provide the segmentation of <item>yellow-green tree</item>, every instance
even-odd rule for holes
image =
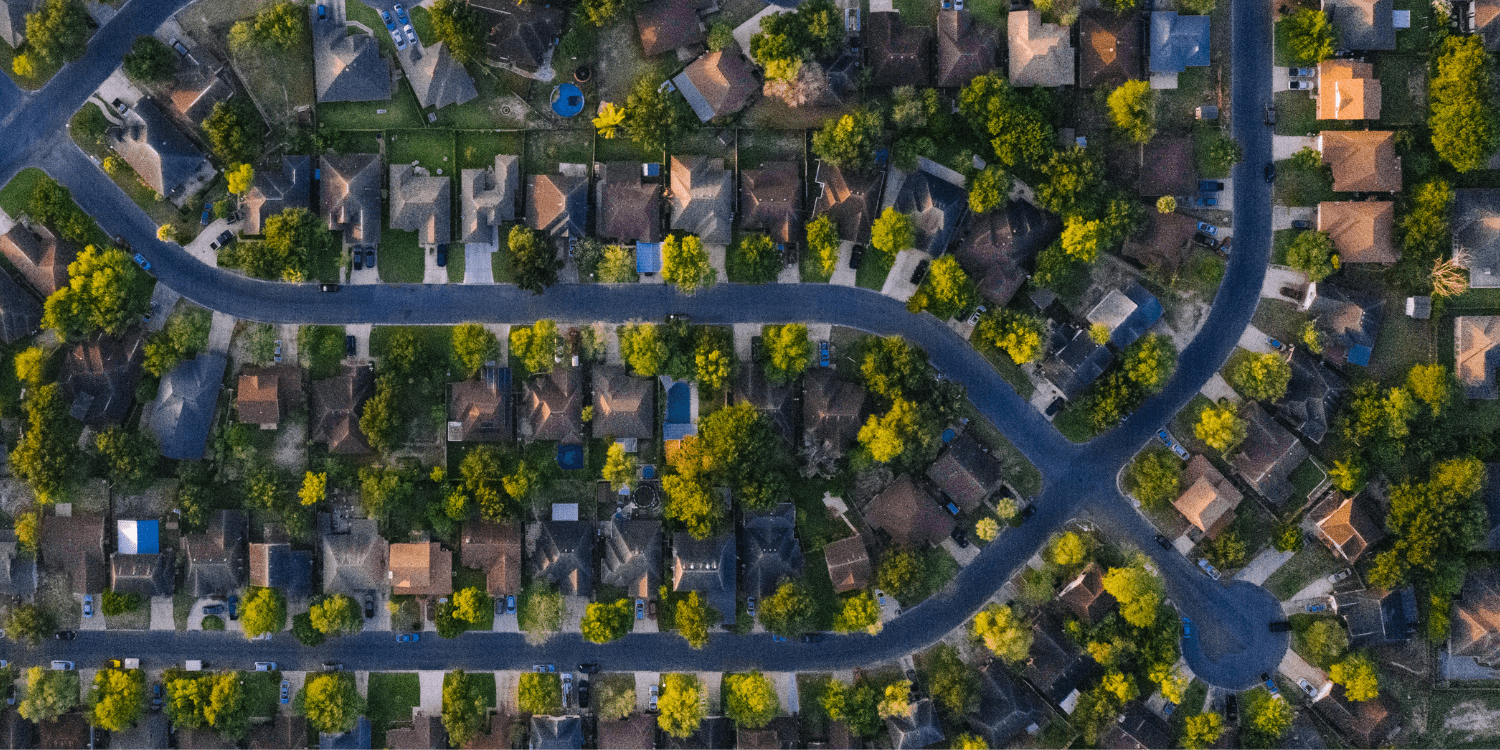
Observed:
[[[696,731],[707,714],[707,692],[699,679],[694,675],[678,673],[664,675],[663,684],[658,703],[658,726],[669,735],[680,739],[688,737]]]
[[[39,347],[33,346],[26,349],[17,354],[14,362],[15,372],[19,380],[28,386],[35,387],[51,381],[50,372],[50,357],[46,350]]]
[[[679,292],[690,295],[717,283],[717,270],[711,265],[709,257],[699,237],[695,235],[674,235],[667,237],[662,243],[662,254],[663,258],[662,275],[664,280],[676,286]]]
[[[477,681],[471,678],[461,669],[444,676],[441,718],[449,740],[455,747],[464,747],[480,730],[488,717],[488,708]]]
[[[521,675],[518,682],[517,704],[521,711],[541,715],[548,715],[560,712],[562,707],[562,694],[559,674],[528,672]]]
[[[625,452],[624,445],[618,442],[613,442],[606,451],[606,458],[602,473],[602,477],[609,482],[612,490],[617,492],[623,488],[628,488],[633,492],[638,483],[637,471],[638,467],[635,456]]]
[[[825,276],[831,275],[835,270],[839,256],[840,242],[836,226],[826,213],[815,218],[806,225],[808,247],[815,253],[819,263],[819,267]]]
[[[1144,80],[1130,80],[1120,85],[1107,96],[1107,104],[1112,124],[1123,132],[1130,141],[1139,144],[1146,144],[1156,134],[1156,93],[1151,87],[1149,82]]]
[[[1065,222],[1061,242],[1062,249],[1067,256],[1077,262],[1093,263],[1109,236],[1109,229],[1102,221],[1095,219],[1088,219],[1076,214],[1068,217]]]
[[[953,255],[945,255],[930,263],[927,274],[918,290],[907,302],[908,311],[915,313],[925,310],[941,320],[946,320],[973,308],[978,298],[977,288]]]
[[[1119,602],[1121,615],[1129,624],[1142,628],[1149,627],[1155,623],[1160,606],[1165,597],[1164,587],[1160,579],[1146,569],[1143,558],[1138,557],[1128,567],[1112,568],[1104,575],[1103,586]]]
[[[1271,748],[1280,747],[1295,718],[1295,711],[1287,701],[1279,696],[1273,696],[1266,690],[1258,688],[1242,695],[1243,718],[1241,724],[1241,741],[1249,748]]]
[[[1237,409],[1231,404],[1204,407],[1194,428],[1196,437],[1206,443],[1212,448],[1222,453],[1239,444],[1247,435],[1247,424],[1237,415]]]
[[[454,594],[453,601],[454,608],[453,617],[473,625],[480,623],[493,610],[494,600],[483,589],[476,586],[471,586],[460,590]]]
[[[898,211],[892,207],[887,209],[872,223],[870,245],[881,254],[887,264],[892,263],[899,251],[912,247],[915,240],[915,225],[911,216]]]
[[[625,598],[611,603],[594,602],[587,605],[581,625],[581,631],[584,639],[594,643],[606,643],[620,638],[630,630],[632,611],[631,602]]]
[[[972,337],[989,344],[1004,352],[1018,365],[1036,361],[1041,356],[1044,330],[1042,321],[1032,316],[1008,308],[984,313],[975,328]]]
[[[1064,569],[1072,569],[1083,565],[1089,559],[1091,548],[1089,541],[1081,534],[1075,531],[1068,531],[1056,535],[1050,540],[1043,555],[1047,561]]]
[[[977,614],[971,624],[970,631],[972,636],[981,640],[996,657],[1013,664],[1024,660],[1029,653],[1033,638],[1031,629],[1014,608],[992,602]]]
[[[137,723],[145,707],[146,691],[144,673],[138,669],[127,670],[108,668],[96,672],[89,696],[89,721],[95,726],[114,732],[124,731]]]
[[[675,625],[678,633],[684,637],[692,648],[700,649],[707,645],[710,627],[717,619],[717,615],[700,596],[697,592],[690,592],[687,598],[679,601],[675,607]]]
[[[303,484],[299,492],[299,498],[302,506],[309,506],[316,505],[326,498],[327,474],[308,471],[305,475]]]
[[[363,618],[359,603],[352,597],[345,594],[334,594],[325,597],[310,607],[309,613],[311,625],[322,634],[329,635],[359,632],[363,626]]]
[[[528,373],[550,372],[553,368],[557,357],[558,334],[555,322],[549,319],[537,320],[531,327],[521,326],[512,327],[509,337],[510,354],[519,360],[523,369]],[[455,328],[455,353],[457,353],[456,340],[458,334]]]
[[[867,591],[861,591],[843,601],[833,623],[834,631],[844,633],[863,631],[871,635],[877,635],[882,629],[879,605]]]
[[[1215,711],[1188,716],[1185,720],[1180,743],[1189,750],[1199,750],[1210,747],[1217,743],[1223,732],[1224,726],[1223,717]]]
[[[487,361],[495,360],[499,352],[498,343],[494,334],[478,323],[464,323],[454,327],[452,335],[452,343],[454,358],[459,367],[460,375],[464,378],[470,378],[477,374]],[[531,329],[520,328],[520,332]],[[513,330],[512,339],[516,335]]]
[[[1343,685],[1348,699],[1356,701],[1366,701],[1375,699],[1379,693],[1379,678],[1375,663],[1365,654],[1355,654],[1333,665],[1328,675],[1333,682]]]
[[[871,457],[878,462],[887,463],[895,460],[910,452],[924,447],[928,437],[924,430],[920,411],[914,403],[898,397],[884,416],[871,415],[858,434],[858,442],[870,452]]]
[[[792,382],[807,369],[812,355],[812,345],[806,324],[768,325],[763,327],[762,342],[765,355],[764,367],[767,378],[776,383],[784,384]]]
[[[242,601],[243,609],[241,621],[246,638],[253,639],[264,634],[282,631],[286,624],[287,614],[285,598],[280,590],[267,587],[250,587]]]
[[[757,729],[769,723],[780,712],[780,704],[775,688],[769,679],[756,670],[746,674],[727,675],[722,682],[725,692],[725,713],[738,727],[746,729]]]
[[[625,112],[614,104],[610,102],[605,102],[600,105],[598,116],[593,119],[593,124],[600,136],[606,139],[613,139],[617,137],[619,129],[623,126],[625,118]]]
[[[254,169],[251,164],[243,163],[230,168],[226,173],[226,177],[229,192],[235,195],[242,196],[250,190],[253,184],[254,176]]]
[[[352,672],[315,672],[308,675],[303,688],[297,695],[295,707],[315,730],[322,733],[339,733],[346,732],[353,728],[358,718],[366,713],[366,700],[359,694]]]
[[[655,324],[627,324],[619,327],[618,332],[622,359],[638,375],[644,377],[653,377],[661,373],[669,355],[667,346]]]
[[[1407,389],[1419,400],[1426,404],[1434,415],[1440,415],[1451,400],[1455,390],[1455,382],[1447,368],[1441,364],[1419,364],[1412,367],[1407,376],[1406,383]]]
[[[901,680],[887,686],[881,699],[877,706],[877,713],[882,718],[908,718],[912,716],[914,707],[910,699],[912,684],[910,680]]]

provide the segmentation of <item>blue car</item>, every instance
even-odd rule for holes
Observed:
[[[204,204],[204,208],[200,220],[201,225],[208,225],[213,219],[213,202],[209,202]]]
[[[821,367],[829,367],[831,359],[829,342],[825,341],[819,341],[819,361]]]
[[[381,11],[381,17],[383,22],[388,30],[393,32],[396,28],[396,23],[393,19],[389,11]]]
[[[1194,630],[1190,620],[1188,617],[1182,617],[1181,620],[1182,624],[1183,638],[1192,638],[1194,635]]]
[[[1168,432],[1164,428],[1157,431],[1156,435],[1166,446],[1170,447],[1174,444]]]
[[[772,637],[773,642],[787,642],[788,640],[787,638],[782,636],[773,634]]]
[[[403,5],[398,3],[394,5],[394,9],[396,16],[402,24],[409,23],[409,19]]]
[[[409,643],[418,642],[420,639],[420,634],[416,633],[412,633],[408,634],[402,634],[397,637],[398,642],[405,643]]]
[[[134,262],[144,270],[149,271],[152,269],[152,265],[143,255],[136,253],[133,258]]]

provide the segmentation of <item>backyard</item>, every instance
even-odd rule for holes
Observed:
[[[420,683],[417,673],[370,673],[368,685],[368,711],[372,732],[372,747],[386,747],[385,734],[391,723],[410,721],[412,717],[412,709],[420,703]]]
[[[1286,600],[1316,579],[1336,572],[1341,566],[1323,545],[1312,539],[1305,539],[1303,547],[1289,560],[1267,579],[1264,585],[1267,590],[1279,600]]]

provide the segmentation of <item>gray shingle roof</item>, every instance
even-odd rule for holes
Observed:
[[[562,594],[570,596],[592,596],[594,584],[594,548],[595,532],[591,521],[549,521],[538,524],[539,528],[532,567],[534,574],[557,584]]]
[[[679,592],[697,591],[707,604],[718,612],[721,618],[731,619],[735,616],[736,598],[736,567],[737,553],[735,535],[728,533],[702,540],[696,539],[686,532],[676,532],[673,537],[672,589]]]
[[[554,174],[532,176],[528,188],[526,216],[527,225],[554,238],[580,238],[584,236],[588,212],[588,178]]]
[[[912,216],[915,226],[915,247],[935,257],[942,255],[947,249],[968,209],[967,193],[964,189],[924,170],[918,170],[904,175],[894,203],[895,210]]]
[[[151,428],[157,439],[162,455],[174,459],[198,459],[202,457],[211,424],[213,420],[227,360],[223,354],[208,352],[199,355],[192,360],[180,363],[162,379],[156,406],[151,415]]]
[[[705,243],[726,245],[730,242],[733,211],[732,171],[725,169],[724,159],[705,156],[673,156],[670,163],[671,179],[672,229],[698,235]]]
[[[381,101],[391,99],[391,77],[389,65],[381,56],[378,41],[367,33],[348,34],[349,28],[341,24],[314,21],[311,25],[313,29],[313,44],[317,102],[365,101]],[[317,9],[309,7],[309,12],[315,14]]]
[[[109,144],[138,174],[151,189],[166,196],[178,195],[185,184],[207,164],[207,157],[167,116],[153,100],[143,97],[125,116],[123,125],[110,128],[108,134]]]
[[[25,15],[35,9],[38,4],[39,0],[0,0],[0,38],[12,47],[20,47],[25,37]]]
[[[501,154],[496,156],[493,168],[481,169],[463,169],[460,174],[461,223],[459,240],[466,243],[483,243],[496,241],[496,229],[502,222],[515,221],[517,200],[520,194],[520,170],[519,157],[515,155]]]
[[[541,68],[562,29],[564,12],[562,8],[536,3],[519,3],[515,0],[471,0],[471,6],[480,11],[489,28],[486,38],[487,56],[534,73]]]
[[[747,512],[743,525],[741,540],[743,564],[743,579],[746,593],[764,597],[774,593],[781,579],[800,576],[804,557],[796,533],[796,507],[790,503],[780,503],[771,511],[763,513]]]
[[[377,154],[343,154],[321,157],[320,210],[330,230],[343,231],[345,244],[378,245],[381,229],[382,158]]]
[[[654,520],[612,520],[602,523],[603,555],[601,566],[601,583],[625,589],[627,597],[651,598],[656,596],[660,580],[662,549],[661,522]]]
[[[228,594],[244,585],[248,571],[247,534],[247,519],[243,511],[221,510],[211,516],[207,530],[203,533],[184,535],[180,542],[187,560],[187,572],[186,591],[198,597]]]
[[[1208,65],[1210,61],[1210,28],[1208,16],[1183,16],[1173,11],[1159,11],[1151,13],[1150,34],[1150,52],[1149,69],[1153,72],[1183,72],[1187,66],[1199,67]]]
[[[386,581],[388,543],[379,535],[376,521],[365,519],[351,520],[349,533],[326,533],[321,538],[324,593],[351,594],[388,588]]]
[[[37,330],[42,316],[42,307],[38,301],[11,278],[9,274],[0,273],[0,341],[8,344]]]
[[[447,176],[434,176],[422,167],[411,165],[391,165],[390,170],[389,196],[389,225],[392,230],[416,231],[419,244],[430,245],[449,242],[451,234],[451,178]]]
[[[412,63],[407,66],[408,78],[422,108],[433,107],[439,108],[453,104],[462,104],[477,97],[477,92],[472,79],[462,65],[455,60],[443,42],[409,51],[413,58]]]
[[[311,195],[312,159],[306,155],[282,156],[280,172],[269,169],[257,171],[251,188],[240,201],[244,216],[242,232],[248,235],[257,235],[261,233],[264,220],[288,208],[309,208]]]
[[[1393,24],[1393,0],[1323,0],[1323,8],[1335,28],[1338,47],[1351,50],[1394,50],[1396,46],[1396,32]]]

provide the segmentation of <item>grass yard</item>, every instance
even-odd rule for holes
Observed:
[[[1300,341],[1302,327],[1311,319],[1306,313],[1300,310],[1296,304],[1281,299],[1262,299],[1255,312],[1252,322],[1260,331],[1283,342],[1291,342]]]
[[[373,673],[369,675],[368,692],[368,714],[372,727],[372,747],[385,747],[385,732],[392,722],[411,721],[412,709],[420,703],[420,685],[418,675],[414,673]]]
[[[903,23],[909,26],[924,26],[931,27],[935,26],[939,4],[933,0],[894,0],[894,7],[899,12]]]
[[[26,212],[30,198],[36,187],[46,175],[41,170],[31,167],[22,170],[8,183],[0,190],[0,208],[13,218],[17,217]]]
[[[1321,121],[1316,119],[1316,102],[1303,91],[1274,91],[1273,101],[1277,111],[1276,123],[1274,127],[1275,135],[1306,136],[1327,129],[1348,129],[1334,124],[1340,121],[1331,120]]]
[[[1427,108],[1426,98],[1413,96],[1412,83],[1419,83],[1422,92],[1426,92],[1426,62],[1421,56],[1384,53],[1377,57],[1374,68],[1375,75],[1381,82],[1381,117],[1379,121],[1382,127],[1396,128],[1417,123],[1422,120]],[[1398,36],[1398,43],[1415,31],[1407,30]]]
[[[741,130],[738,135],[737,156],[739,169],[757,169],[768,162],[781,161],[797,163],[800,171],[805,159],[805,135],[804,131]]]
[[[1223,130],[1215,127],[1196,127],[1194,131],[1194,156],[1196,169],[1201,179],[1220,179],[1229,177],[1229,170],[1224,168],[1211,157],[1211,148],[1217,141],[1232,140]]]
[[[823,697],[827,691],[827,685],[833,675],[826,673],[801,673],[796,675],[798,701],[797,714],[801,722],[801,726],[804,736],[810,738],[826,737],[830,722],[830,718],[823,706]],[[783,707],[784,710],[791,707]]]
[[[1288,475],[1288,481],[1295,489],[1294,505],[1299,505],[1316,488],[1327,478],[1327,474],[1313,457],[1309,457]]]
[[[1288,599],[1304,587],[1320,577],[1332,574],[1342,567],[1332,556],[1323,545],[1312,539],[1305,539],[1303,548],[1267,579],[1264,585],[1267,590],[1279,600]]]
[[[1236,516],[1230,528],[1245,545],[1247,553],[1246,561],[1253,560],[1258,553],[1269,544],[1277,525],[1277,519],[1256,502],[1243,502],[1236,508]]]
[[[470,682],[482,696],[487,706],[494,708],[497,704],[497,696],[496,683],[493,672],[466,672]],[[449,685],[453,673],[448,673],[444,679],[444,688]]]
[[[283,677],[279,671],[269,672],[242,672],[246,710],[251,717],[273,717],[277,714],[280,700],[280,683]]]
[[[446,362],[451,359],[453,326],[377,326],[372,329],[370,340],[370,354],[376,358],[383,358],[388,355],[391,338],[399,331],[408,331],[415,334],[422,349],[427,357],[437,356],[443,367],[447,367]]]
[[[858,286],[878,291],[882,289],[893,263],[887,260],[877,251],[868,246],[856,275],[856,282]]]
[[[1418,745],[1437,748],[1492,748],[1500,746],[1500,693],[1491,689],[1461,689],[1455,690],[1437,689],[1432,691],[1427,718],[1427,732]]]
[[[827,283],[831,278],[831,274],[823,273],[821,261],[812,250],[804,248],[799,259],[799,274],[801,282],[812,283]]]
[[[495,156],[501,154],[523,154],[525,135],[522,131],[458,131],[454,133],[455,141],[454,147],[457,161],[455,169],[484,168],[493,168]]]
[[[338,154],[352,154],[379,153],[381,145],[382,134],[378,131],[358,130],[348,130],[338,131],[325,129],[319,134],[327,139],[327,148]]]
[[[320,125],[336,130],[378,130],[394,128],[420,128],[426,125],[416,99],[409,86],[401,85],[395,89],[391,100],[368,102],[330,102],[317,104],[317,118]],[[356,8],[369,9],[357,2],[347,5],[352,17]],[[389,37],[385,35],[385,44],[390,45]]]
[[[446,262],[447,275],[449,283],[463,283],[466,267],[466,256],[463,243],[451,243],[449,247]]]
[[[383,233],[377,262],[381,281],[389,283],[421,283],[424,277],[425,265],[425,251],[419,246],[416,232],[399,231],[387,228]]]
[[[1003,0],[973,0],[965,5],[974,17],[997,29],[1000,37],[1005,39],[1008,23],[1008,15],[1011,5]]]
[[[499,227],[497,251],[491,254],[491,260],[493,280],[497,283],[514,283],[514,277],[511,267],[510,256],[508,248],[508,234],[510,230],[510,225]]]
[[[1275,21],[1273,40],[1274,47],[1273,62],[1274,66],[1291,66],[1302,62],[1292,57],[1290,49],[1290,22],[1286,19]]]
[[[1315,169],[1305,169],[1294,166],[1294,160],[1287,159],[1277,162],[1277,172],[1274,188],[1274,198],[1277,203],[1288,206],[1315,206],[1320,202],[1334,200],[1335,196],[1332,186],[1331,170],[1324,164]]]
[[[344,356],[344,328],[340,326],[302,326],[298,334],[299,340],[298,345],[299,357],[308,370],[311,378],[315,380],[324,379],[336,375]]]
[[[828,630],[832,628],[834,619],[837,615],[843,600],[835,591],[827,570],[826,559],[822,550],[805,554],[803,579],[816,604],[816,611],[812,619],[813,630]]]
[[[1096,434],[1090,421],[1087,409],[1082,400],[1069,401],[1053,420],[1053,426],[1065,437],[1075,443],[1083,443],[1093,438]]]
[[[591,130],[554,130],[550,131],[527,131],[525,139],[525,150],[523,160],[524,175],[555,174],[560,163],[574,163],[589,164],[593,159],[593,134]]]
[[[599,138],[595,144],[596,152],[596,160],[601,163],[616,161],[639,162],[664,162],[663,152],[646,149],[631,139],[623,136],[611,139]]]
[[[262,113],[275,125],[288,125],[296,120],[298,108],[315,104],[315,78],[310,44],[304,42],[282,51],[271,45],[253,45],[242,53],[234,54],[235,68]]]
[[[1405,315],[1404,297],[1390,294],[1386,299],[1380,328],[1368,369],[1369,374],[1383,383],[1391,383],[1403,380],[1413,365],[1435,362],[1438,356],[1437,338],[1452,342],[1452,327],[1434,329],[1432,320],[1416,320]],[[1448,336],[1434,336],[1435,331],[1447,331]]]
[[[415,161],[435,175],[441,170],[444,175],[452,175],[458,170],[454,162],[455,144],[453,131],[444,130],[408,130],[387,132],[387,163],[391,165],[404,165]]]
[[[518,105],[527,100],[533,84],[532,80],[507,71],[478,65],[467,69],[475,86],[476,98],[463,104],[444,107],[436,111],[434,126],[461,129],[486,129],[524,126],[525,122],[525,110]],[[552,86],[538,84],[536,88],[551,92]],[[413,18],[423,8],[412,8]],[[520,100],[511,99],[512,94]]]
[[[1307,230],[1291,229],[1273,230],[1273,245],[1271,263],[1278,265],[1286,265],[1288,252],[1292,243],[1299,234]]]
[[[34,91],[43,87],[62,67],[63,63],[51,63],[36,57],[36,69],[30,76],[23,76],[16,73],[13,66],[16,50],[0,40],[0,64],[16,84],[23,89]]]

